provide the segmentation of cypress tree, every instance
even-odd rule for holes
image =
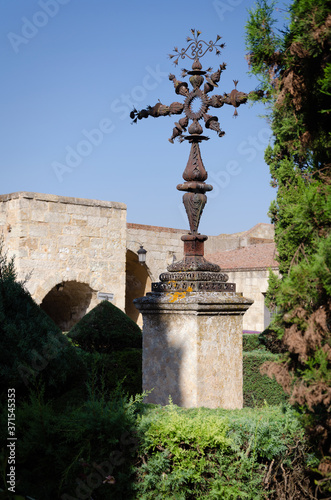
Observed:
[[[270,217],[275,226],[275,238],[280,275],[271,274],[267,296],[269,308],[277,308],[278,313],[271,327],[274,337],[279,339],[285,354],[282,363],[265,365],[265,372],[276,378],[291,396],[291,401],[299,407],[306,418],[307,430],[322,460],[319,467],[320,479],[316,481],[321,494],[329,490],[325,479],[331,471],[331,463],[324,457],[331,454],[331,418],[330,414],[331,392],[330,364],[331,360],[331,230],[331,168],[330,155],[331,67],[330,54],[331,36],[331,2],[324,0],[295,0],[288,6],[288,23],[282,31],[276,29],[276,5],[260,0],[250,12],[246,28],[247,57],[251,73],[258,77],[263,94],[262,99],[267,105],[274,140],[265,151],[265,159],[270,169],[272,186],[278,190],[276,196],[270,207]]]

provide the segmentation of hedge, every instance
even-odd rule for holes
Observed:
[[[244,406],[250,407],[261,406],[266,403],[269,405],[278,405],[283,403],[288,399],[282,388],[276,381],[274,378],[272,379],[265,375],[261,375],[260,368],[263,363],[267,361],[276,361],[278,356],[267,351],[259,350],[253,350],[255,351],[243,352],[243,382]]]

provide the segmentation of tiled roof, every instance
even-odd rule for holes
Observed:
[[[127,229],[135,229],[139,230],[139,229],[152,231],[161,232],[178,233],[183,234],[188,231],[184,229],[178,229],[166,227],[155,226],[132,223],[128,223],[127,221]]]
[[[208,261],[218,264],[223,269],[246,269],[259,268],[278,267],[278,263],[275,259],[275,243],[267,243],[265,244],[251,245],[237,249],[213,253],[214,254],[206,254],[205,257]]]

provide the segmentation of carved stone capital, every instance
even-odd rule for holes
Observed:
[[[158,282],[152,283],[152,292],[200,292],[204,291],[213,292],[236,292],[236,286],[234,283],[211,281],[169,281],[167,282]]]

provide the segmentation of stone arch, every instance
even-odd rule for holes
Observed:
[[[146,292],[151,291],[151,283],[150,274],[147,266],[139,264],[138,255],[134,252],[130,250],[127,250],[126,255],[126,286],[125,307],[125,311],[128,316],[140,326],[142,326],[142,319],[141,315],[134,305],[132,301],[136,298],[144,296]]]
[[[43,309],[63,331],[68,331],[85,315],[91,303],[93,291],[88,284],[76,281],[62,281],[64,282],[57,283],[44,297],[40,305],[41,309]]]

